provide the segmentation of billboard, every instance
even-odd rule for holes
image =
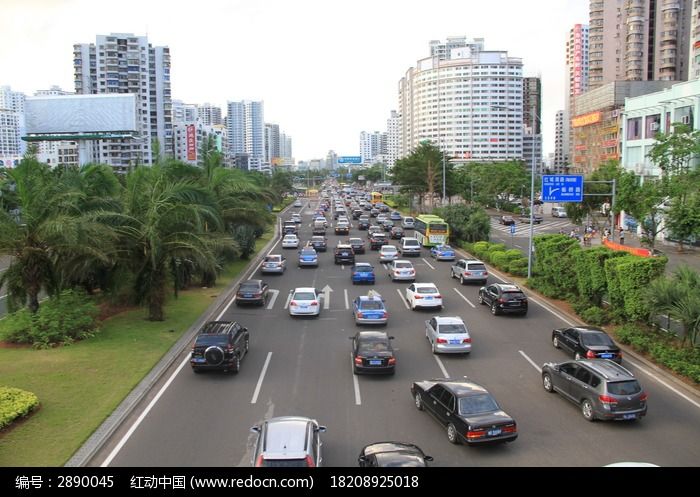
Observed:
[[[576,128],[585,126],[597,123],[602,120],[602,112],[597,111],[572,118],[571,123],[572,128]]]
[[[341,156],[339,157],[338,158],[338,164],[361,164],[362,162],[362,157],[360,156]]]
[[[137,128],[136,107],[136,94],[118,94],[116,95],[73,95],[26,97],[25,104],[26,134],[75,134],[88,133],[135,132]]]
[[[196,130],[194,125],[188,125],[186,128],[187,161],[193,161],[197,160],[196,145]]]

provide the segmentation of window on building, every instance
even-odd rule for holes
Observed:
[[[637,140],[642,138],[641,129],[641,118],[631,118],[627,120],[627,140]]]
[[[657,133],[661,131],[661,114],[656,114],[654,115],[646,116],[645,121],[645,139],[651,139],[655,137]]]

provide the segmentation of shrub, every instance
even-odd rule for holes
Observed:
[[[580,255],[575,260],[575,270],[577,278],[577,288],[579,296],[592,303],[598,306],[602,303],[603,296],[606,292],[607,286],[607,281],[605,271],[605,261],[610,258],[627,256],[625,252],[612,251],[606,247],[595,247],[595,248],[583,250]]]
[[[53,345],[69,344],[74,341],[91,337],[98,331],[97,324],[97,317],[99,313],[97,305],[82,292],[71,290],[63,291],[58,297],[51,298],[42,304],[36,314],[32,315],[26,308],[8,316],[4,326],[3,338],[8,342],[32,344],[36,348],[46,348]]]
[[[463,204],[455,204],[435,209],[434,213],[442,218],[450,225],[451,235],[451,240],[456,243],[463,241],[474,242],[488,238],[490,230],[490,220],[488,215],[482,207]]]
[[[587,323],[592,325],[599,326],[609,323],[610,318],[605,310],[599,307],[591,306],[584,310],[580,315],[583,321]]]
[[[654,279],[663,274],[666,260],[657,258],[644,258],[632,255],[608,259],[604,262],[608,293],[611,305],[616,309],[623,309],[625,317],[632,320],[643,319],[648,316],[647,302],[645,297],[646,289]]]
[[[581,249],[579,243],[575,240],[562,235],[545,235],[535,237],[535,262],[533,268],[534,277],[530,283],[546,296],[560,298],[576,294],[576,281],[577,276],[574,269],[576,259],[580,257]]]
[[[233,228],[232,234],[240,249],[240,258],[247,259],[254,252],[256,239],[255,232],[255,228],[249,225],[238,225]]]
[[[15,388],[7,387],[0,387],[0,430],[11,424],[16,419],[28,415],[32,410],[38,406],[39,402],[36,394]]]
[[[487,257],[487,253],[490,245],[490,243],[485,241],[480,241],[472,244],[470,252],[479,259],[483,259]]]
[[[507,270],[509,273],[515,276],[525,277],[527,276],[528,260],[527,258],[521,257],[510,261]]]
[[[506,270],[508,262],[509,262],[508,257],[505,251],[496,250],[498,251],[489,251],[489,255],[490,263],[499,269]]]

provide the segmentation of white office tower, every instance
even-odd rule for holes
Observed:
[[[198,107],[194,104],[187,104],[180,100],[172,100],[172,117],[173,123],[188,123],[197,121],[198,117]]]
[[[389,119],[387,119],[387,136],[386,161],[386,165],[390,170],[394,165],[399,156],[399,145],[400,123],[400,117],[397,111],[392,110]]]
[[[372,165],[376,163],[383,162],[386,154],[387,146],[387,134],[378,131],[372,132],[366,132],[364,131],[360,133],[360,154],[362,158],[362,164]]]
[[[25,97],[24,93],[12,91],[9,86],[0,87],[0,167],[5,167],[10,168],[18,165],[26,151],[26,144],[21,138],[24,132],[24,105]]]
[[[170,53],[168,47],[154,47],[149,44],[146,36],[136,36],[132,34],[114,33],[109,35],[98,35],[94,44],[75,44],[74,50],[75,89],[78,94],[131,93],[137,95],[137,121],[139,137],[131,139],[106,139],[90,142],[88,149],[91,154],[87,161],[109,164],[121,172],[139,164],[152,165],[156,159],[153,146],[157,140],[161,158],[173,155],[172,105],[170,79]]]
[[[265,138],[264,109],[262,101],[244,101],[228,102],[227,128],[228,134],[228,155],[236,162],[236,166],[249,171],[265,169]]]
[[[280,130],[278,124],[265,123],[265,161],[271,164],[275,163],[280,157]]]
[[[209,103],[204,103],[204,104],[197,106],[197,113],[198,117],[203,124],[212,126],[217,125],[222,125],[223,123],[222,112],[221,107],[213,105]]]

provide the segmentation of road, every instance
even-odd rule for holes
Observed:
[[[334,266],[332,249],[320,255],[320,268],[296,268],[296,250],[285,253],[291,264],[284,275],[263,277],[277,293],[266,308],[227,307],[221,317],[240,322],[251,330],[251,348],[239,374],[193,374],[185,351],[170,372],[91,461],[89,465],[138,466],[250,466],[254,437],[248,428],[266,418],[284,415],[312,416],[329,428],[323,436],[324,465],[353,466],[363,445],[390,439],[416,443],[435,458],[434,466],[598,466],[621,461],[642,461],[664,466],[694,466],[700,458],[697,428],[700,424],[700,402],[682,397],[630,362],[624,364],[636,373],[649,395],[649,416],[636,423],[590,423],[584,420],[577,407],[557,395],[544,392],[537,367],[546,361],[561,361],[569,358],[550,344],[551,328],[563,326],[567,321],[541,306],[533,297],[527,317],[495,316],[477,303],[478,286],[461,286],[449,277],[449,263],[431,261],[426,250],[415,262],[419,280],[436,282],[444,297],[445,307],[439,314],[463,316],[473,337],[473,351],[469,357],[433,356],[424,336],[424,322],[435,313],[408,310],[402,296],[407,283],[391,283],[374,251],[357,258],[374,263],[379,281],[372,287],[352,286],[348,266]],[[416,410],[409,391],[412,381],[446,376],[457,378],[467,376],[485,385],[519,424],[519,439],[512,444],[473,448],[449,445],[444,429],[427,414]],[[357,332],[348,307],[354,297],[372,288],[383,294],[391,316],[387,330],[396,337],[397,369],[394,377],[356,377],[351,373],[350,336]],[[330,306],[317,318],[290,318],[286,307],[289,291],[296,286],[326,287],[331,286]],[[303,208],[302,240],[309,239],[311,211]],[[329,228],[329,247],[334,247],[338,239]],[[273,253],[283,252],[277,244]],[[251,277],[261,278],[257,270]]]
[[[491,232],[490,241],[504,243],[508,249],[513,248],[520,249],[526,256],[528,247],[530,225],[527,223],[516,222],[516,231],[511,238],[510,230],[510,226],[500,224],[498,220],[499,216],[490,216]],[[573,228],[578,228],[581,234],[581,228],[571,224],[570,220],[566,218],[555,218],[545,215],[542,223],[534,225],[534,236],[545,234],[554,234],[562,231],[568,235]]]

